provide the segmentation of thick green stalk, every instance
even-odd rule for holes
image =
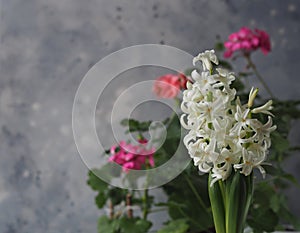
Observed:
[[[238,211],[240,202],[238,204],[240,190],[239,187],[240,178],[239,174],[232,174],[225,182],[226,189],[225,194],[225,214],[226,224],[225,222],[226,228],[226,233],[230,232],[233,233],[239,233],[241,232],[237,232],[238,225],[240,224],[239,221]]]
[[[213,183],[215,184],[211,185],[212,177],[210,172],[209,176],[208,185],[209,197],[210,199],[213,216],[214,223],[215,227],[216,233],[226,233],[225,228],[225,214],[223,197],[222,192],[218,183]]]
[[[245,176],[239,172],[233,172],[229,178],[225,181],[220,181],[209,188],[209,193],[212,209],[216,231],[218,233],[243,233],[244,227],[248,212],[251,203],[253,192],[253,175]],[[210,173],[209,180],[209,185],[212,179]]]

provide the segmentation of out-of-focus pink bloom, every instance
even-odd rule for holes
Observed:
[[[260,47],[262,51],[265,55],[269,52],[271,51],[271,45],[269,36],[266,32],[262,30],[257,29],[255,30],[259,37],[260,45]]]
[[[184,74],[180,73],[176,75],[172,74],[167,74],[156,79],[153,87],[153,91],[158,97],[163,98],[174,98],[177,96],[181,89],[186,89],[186,84],[188,80],[186,76]]]
[[[124,141],[121,141],[118,146],[112,146],[110,150],[111,155],[109,159],[110,162],[114,162],[122,166],[122,170],[126,172],[128,172],[130,169],[139,170],[141,169],[143,165],[149,165],[154,168],[154,159],[153,157],[155,150],[154,148],[148,149],[146,148],[148,141],[145,139],[141,139],[143,140],[139,140],[140,145],[133,145]]]
[[[265,55],[269,52],[271,51],[271,45],[269,36],[266,32],[262,30],[256,29],[253,31],[250,29],[246,27],[242,27],[238,32],[233,33],[228,37],[228,41],[225,42],[224,45],[226,49],[224,53],[224,57],[229,58],[232,56],[235,51],[241,51],[245,54],[248,54],[260,48]]]

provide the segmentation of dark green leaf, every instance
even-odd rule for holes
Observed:
[[[111,201],[113,205],[116,205],[122,202],[123,201],[127,200],[126,199],[127,190],[122,189],[118,188],[110,188],[107,195]]]
[[[269,165],[262,165],[268,175],[275,176],[277,176],[281,174],[281,173],[280,169],[276,168],[275,166]]]
[[[299,231],[300,229],[300,219],[299,219],[295,216],[287,209],[286,205],[282,205],[280,208],[279,213],[280,213],[280,217],[287,222],[293,225],[294,229]]]
[[[299,184],[298,180],[291,174],[285,173],[287,174],[283,174],[282,177],[283,178],[291,182],[299,187],[300,187]]]
[[[98,191],[103,191],[107,189],[108,185],[107,183],[102,180],[96,175],[99,170],[101,169],[92,169],[94,170],[90,170],[88,174],[88,179],[87,183],[93,190]]]
[[[138,232],[143,233],[144,233],[148,231],[151,228],[152,224],[151,222],[143,219],[138,219],[140,220],[137,220],[135,224],[138,230],[135,232],[140,233]]]
[[[158,233],[186,233],[189,228],[189,226],[186,219],[176,219],[178,220],[171,221],[165,226],[161,229],[156,232]]]
[[[277,226],[279,219],[277,215],[270,209],[267,209],[259,208],[254,211],[253,210],[253,215],[249,218],[247,222],[248,222],[249,226],[259,232],[261,231],[265,231],[270,232],[274,231],[276,226]]]
[[[212,215],[208,208],[210,205],[208,196],[207,181],[207,175],[201,176],[199,175],[195,166],[189,166],[188,168],[192,170],[190,173],[184,172],[172,181],[167,184],[163,187],[168,196],[169,196],[167,204],[169,208],[168,212],[169,212],[170,217],[174,220],[183,218],[187,220],[190,227],[191,231],[204,231],[213,226],[213,222]],[[204,209],[199,202],[197,195],[193,191],[186,180],[186,176],[188,176],[197,193],[201,198],[207,208]]]
[[[226,69],[231,70],[232,70],[232,65],[228,62],[224,60],[219,60],[219,66],[220,66]]]
[[[95,199],[96,204],[100,209],[103,208],[104,204],[106,203],[107,197],[104,192],[99,192]]]
[[[124,217],[120,219],[120,229],[121,233],[144,233],[148,232],[148,231],[152,225],[153,224],[149,221],[138,218],[128,218]]]
[[[150,126],[152,122],[153,121],[150,121],[140,122],[134,119],[124,119],[120,122],[122,126],[125,126],[129,128],[128,132],[144,132],[148,131]]]
[[[270,197],[270,206],[272,210],[276,213],[278,213],[279,210],[281,205],[281,200],[279,199],[281,199],[279,195],[274,195]]]
[[[289,146],[289,142],[287,138],[283,137],[279,132],[276,131],[272,133],[271,136],[273,148],[278,152],[281,153],[288,151]]]
[[[214,222],[215,224],[216,232],[225,232],[226,226],[225,220],[227,220],[223,217],[226,215],[227,217],[226,208],[226,201],[228,200],[224,200],[224,196],[222,190],[226,190],[224,188],[224,183],[220,183],[216,182],[211,187],[210,183],[212,182],[212,176],[210,172],[209,177],[209,186],[208,184],[209,195]],[[232,183],[232,179],[229,179],[228,182]],[[238,211],[238,207],[234,210]],[[236,228],[236,225],[231,226]],[[229,183],[227,186],[229,187]],[[237,223],[240,224],[240,223],[241,222]]]
[[[220,51],[220,52],[224,51],[225,48],[223,42],[219,41],[217,42],[216,42],[214,47],[216,51]]]
[[[110,220],[107,216],[101,216],[98,221],[98,233],[116,233],[119,227],[119,221],[118,219],[114,220]]]
[[[242,81],[238,78],[236,78],[236,80],[232,83],[231,87],[239,91],[239,93],[245,89],[245,87]],[[247,95],[246,95],[247,97],[249,96]]]

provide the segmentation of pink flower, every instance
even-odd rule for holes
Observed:
[[[142,169],[143,164],[144,166],[149,165],[154,168],[154,160],[153,155],[155,151],[154,148],[150,149],[146,148],[148,141],[145,139],[141,139],[143,140],[139,140],[140,145],[133,145],[124,141],[121,141],[118,146],[112,146],[110,150],[111,155],[109,159],[110,162],[114,162],[122,166],[122,171],[127,172],[131,169],[138,170]]]
[[[236,51],[240,51],[244,53],[244,54],[248,54],[260,48],[265,55],[269,52],[271,51],[271,45],[269,36],[266,32],[262,30],[256,29],[253,31],[250,29],[246,27],[242,27],[238,32],[233,33],[228,37],[228,41],[225,42],[224,45],[226,49],[224,53],[224,57],[226,58],[230,58],[233,54]]]
[[[259,37],[260,45],[260,47],[262,51],[265,55],[271,51],[271,45],[269,35],[264,31],[257,29],[255,30]]]
[[[158,97],[163,98],[173,98],[177,96],[181,89],[186,89],[187,77],[183,74],[180,73],[176,75],[172,74],[167,74],[156,79],[153,87],[153,91]]]

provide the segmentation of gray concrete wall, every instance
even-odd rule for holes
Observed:
[[[273,52],[264,58],[259,52],[255,56],[256,63],[277,96],[285,99],[292,98],[300,98],[299,63],[300,57],[299,34],[300,2],[295,0],[249,1],[245,0],[235,1],[163,0],[126,0],[1,0],[0,89],[0,232],[7,233],[43,232],[54,233],[96,232],[96,222],[100,213],[94,204],[94,194],[86,185],[87,168],[81,160],[74,144],[71,127],[71,113],[74,95],[81,80],[85,74],[98,60],[115,51],[131,45],[147,43],[162,43],[180,48],[194,55],[203,50],[212,47],[216,35],[220,35],[225,39],[227,35],[245,25],[267,30],[272,38]],[[299,189],[293,188],[289,190],[290,207],[300,218]],[[300,180],[300,162],[299,155],[295,155],[285,166]],[[292,133],[293,143],[300,143],[299,121]],[[154,78],[149,71],[134,80],[146,80]]]

